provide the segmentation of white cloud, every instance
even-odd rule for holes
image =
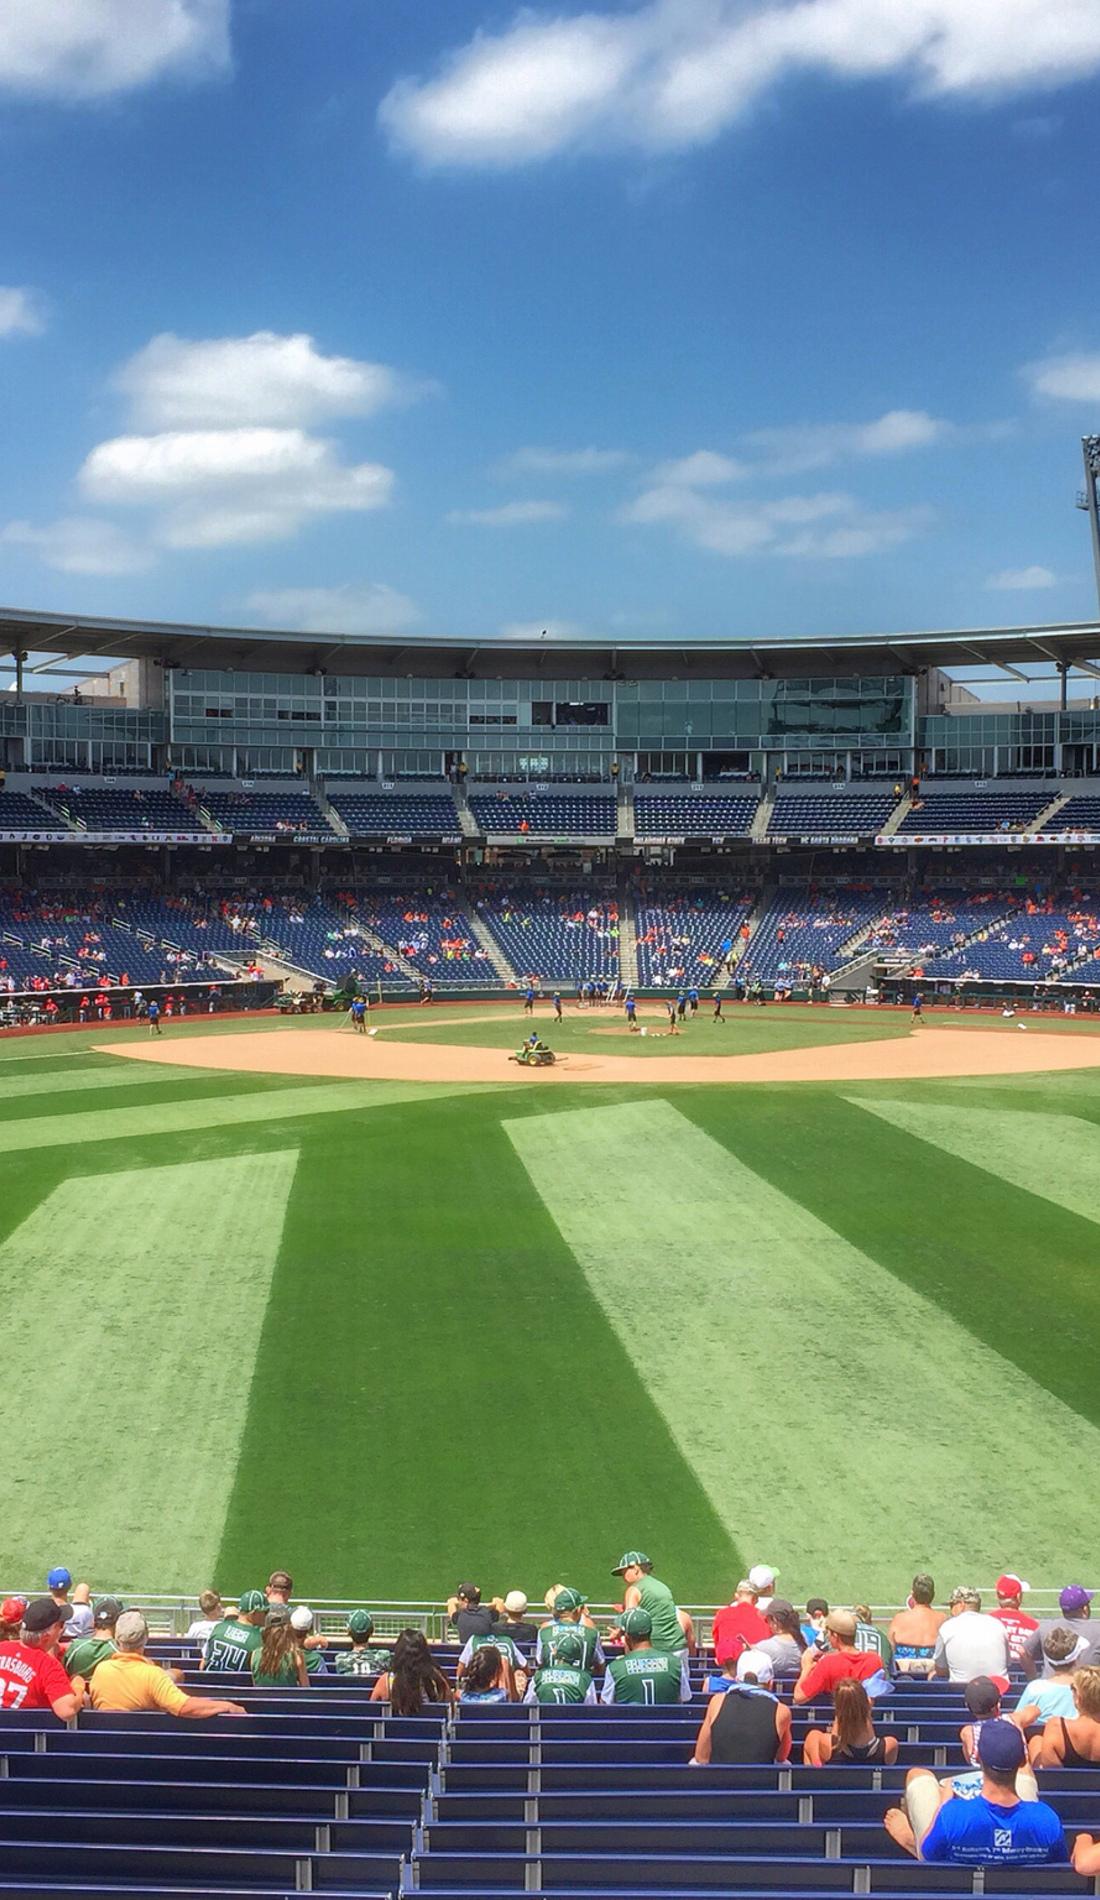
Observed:
[[[0,89],[29,95],[88,101],[133,89],[168,76],[207,77],[229,69],[229,0],[4,0],[0,18]]]
[[[113,385],[130,399],[132,422],[139,429],[228,428],[261,423],[284,426],[305,425],[338,417],[364,416],[425,393],[429,385],[417,383],[385,365],[321,353],[310,335],[261,331],[245,337],[192,340],[167,333],[156,336],[117,371]]]
[[[519,641],[536,642],[544,638],[550,641],[568,642],[584,637],[584,628],[580,624],[566,620],[549,619],[544,621],[508,622],[500,628],[501,636]]]
[[[667,525],[689,544],[730,558],[766,553],[793,557],[850,558],[876,553],[910,538],[928,521],[927,511],[916,508],[892,512],[867,510],[852,496],[839,491],[766,500],[731,501],[688,487],[667,484],[647,489],[621,511],[618,519],[626,525]]]
[[[1078,352],[1048,358],[1025,366],[1024,373],[1034,394],[1060,400],[1084,403],[1100,403],[1100,352]]]
[[[708,142],[747,113],[765,93],[793,73],[818,73],[843,81],[892,76],[904,78],[917,96],[1002,95],[1055,87],[1082,79],[1100,68],[1100,8],[1091,0],[794,0],[650,0],[628,12],[587,11],[568,17],[523,9],[500,33],[479,32],[449,57],[433,77],[401,80],[381,103],[380,120],[395,144],[428,163],[505,167],[569,151],[685,149]]]
[[[714,451],[700,450],[688,456],[660,464],[653,472],[651,480],[654,485],[661,486],[692,487],[721,485],[742,478],[749,472],[744,464]]]
[[[952,425],[923,411],[898,409],[865,423],[813,424],[758,430],[745,437],[746,445],[759,454],[775,473],[803,471],[829,466],[840,460],[880,457],[932,446],[952,434]]]
[[[37,292],[25,287],[10,287],[0,286],[0,338],[18,335],[38,336],[44,329],[46,320],[41,298]]]
[[[318,633],[349,634],[398,632],[416,624],[422,618],[416,604],[407,596],[382,582],[343,586],[262,590],[251,593],[244,602],[247,609],[269,626]]]
[[[525,446],[503,459],[497,466],[497,472],[504,476],[534,474],[572,477],[609,472],[625,465],[633,459],[627,451],[590,446],[579,450],[560,450]]]
[[[173,548],[204,548],[274,539],[295,533],[311,515],[374,510],[390,502],[394,480],[392,470],[373,463],[350,465],[342,462],[332,443],[297,429],[239,428],[222,430],[168,432],[150,436],[123,436],[100,444],[88,456],[77,477],[83,492],[94,504],[149,507],[158,510],[153,529],[154,540]]]
[[[988,589],[1000,591],[1025,591],[1045,589],[1056,585],[1056,577],[1052,570],[1042,565],[1035,564],[1021,568],[1001,570],[989,576],[985,584]]]
[[[510,527],[562,520],[568,512],[564,505],[550,501],[531,500],[513,502],[487,509],[453,510],[445,517],[449,523],[457,525],[476,525],[494,527]]]
[[[91,576],[113,576],[142,572],[152,565],[153,554],[112,522],[88,517],[68,517],[40,527],[26,521],[11,521],[0,532],[0,543],[32,550],[45,565],[62,572]]]

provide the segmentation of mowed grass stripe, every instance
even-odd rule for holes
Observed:
[[[916,1565],[983,1579],[997,1573],[1006,1549],[1024,1550],[1042,1576],[1086,1570],[1092,1554],[1091,1516],[1080,1512],[1080,1475],[1100,1454],[1100,1432],[794,1201],[664,1101],[567,1113],[506,1124],[519,1155],[718,1514],[744,1550],[783,1561],[784,1587],[797,1596],[811,1589],[890,1600]],[[1071,1443],[1073,1458],[1060,1465],[1050,1447]]]
[[[117,1060],[109,1066],[98,1066],[90,1061],[62,1073],[37,1071],[21,1075],[3,1075],[0,1079],[0,1103],[15,1102],[38,1095],[57,1095],[74,1092],[107,1091],[153,1083],[178,1084],[196,1079],[196,1071],[169,1065],[128,1064],[125,1060]]]
[[[0,1279],[21,1292],[7,1302],[0,1392],[0,1432],[8,1445],[29,1448],[8,1460],[3,1518],[5,1562],[12,1584],[39,1586],[48,1561],[62,1561],[101,1589],[194,1590],[209,1582],[222,1534],[247,1407],[249,1384],[298,1155],[294,1149],[66,1179],[0,1245]]]
[[[14,1121],[0,1122],[0,1153],[13,1153],[50,1145],[70,1147],[92,1142],[128,1139],[153,1134],[180,1134],[258,1121],[267,1122],[391,1105],[400,1102],[475,1092],[487,1085],[467,1084],[366,1083],[344,1082],[289,1087],[281,1086],[279,1078],[252,1078],[207,1071],[202,1075],[188,1071],[191,1081],[201,1081],[209,1092],[196,1100],[73,1113],[40,1112]]]
[[[1090,1221],[1100,1222],[1100,1132],[1094,1122],[1066,1114],[1012,1108],[955,1107],[919,1101],[874,1099],[851,1098],[854,1105],[907,1133],[1022,1189]]]
[[[307,1593],[442,1598],[467,1574],[493,1592],[521,1586],[536,1601],[562,1579],[605,1601],[617,1590],[609,1571],[623,1549],[640,1542],[673,1567],[682,1593],[723,1591],[741,1562],[500,1127],[497,1097],[433,1103],[422,1096],[415,1105],[320,1123],[305,1142],[253,1381],[247,1429],[217,1579],[233,1589],[284,1562]]]

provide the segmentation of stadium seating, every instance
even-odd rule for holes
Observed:
[[[929,966],[933,974],[951,976],[966,974],[996,981],[1015,981],[1065,975],[1085,984],[1100,976],[1100,900],[1082,893],[1040,903],[1030,899],[1016,906],[1005,920],[994,925],[968,946],[938,958]]]
[[[477,910],[519,978],[539,977],[545,982],[599,981],[617,976],[619,968],[618,905],[613,892],[599,886],[567,891],[528,885],[519,878],[511,887],[478,897]]]
[[[350,906],[356,916],[434,986],[467,985],[497,981],[490,955],[478,942],[458,891],[445,885],[402,893],[383,891],[359,893]]]
[[[1039,784],[1032,788],[1019,788],[1008,791],[932,793],[925,789],[917,802],[905,816],[898,829],[899,835],[920,834],[981,834],[1018,831],[1033,823],[1054,794],[1048,785]]]
[[[274,791],[259,793],[236,788],[230,791],[202,789],[198,791],[198,808],[208,814],[216,828],[245,836],[272,833],[331,833],[331,828],[313,797],[305,790]]]
[[[53,810],[44,806],[24,793],[9,789],[0,789],[0,831],[28,831],[61,830],[65,828],[64,823]]]
[[[1100,831],[1100,796],[1080,794],[1071,796],[1067,803],[1049,820],[1042,827],[1044,833],[1055,833],[1079,831]]]
[[[330,793],[330,803],[352,836],[366,837],[459,835],[459,822],[453,798],[447,791],[430,794],[369,793],[335,789]]]
[[[757,794],[661,794],[637,790],[634,795],[635,835],[639,837],[720,837],[747,836],[759,806]]]
[[[922,955],[925,961],[954,952],[976,933],[993,927],[1022,904],[1021,892],[990,889],[970,890],[947,887],[934,891],[926,890],[903,900],[895,896],[875,919],[875,925],[865,941],[867,947]]]
[[[617,806],[614,795],[597,793],[535,793],[512,791],[489,794],[471,793],[469,805],[476,824],[486,834],[518,833],[535,837],[613,837],[616,829]]]
[[[737,974],[770,983],[782,978],[798,985],[807,981],[815,964],[828,973],[845,961],[844,948],[881,913],[886,893],[880,888],[849,885],[814,891],[803,885],[781,887],[762,918],[737,967]]]
[[[810,792],[782,789],[778,791],[768,825],[768,837],[823,837],[852,840],[874,836],[885,824],[897,802],[889,791],[854,792],[843,786],[836,789]]]
[[[55,811],[78,827],[89,831],[152,832],[201,832],[205,829],[201,821],[174,792],[161,788],[137,787],[128,788],[78,784],[43,787],[38,795]]]
[[[663,889],[637,898],[635,908],[638,973],[640,985],[712,987],[724,974],[724,965],[755,902],[754,892],[712,894],[689,888]]]

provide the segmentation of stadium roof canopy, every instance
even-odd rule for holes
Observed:
[[[483,639],[343,634],[204,626],[30,612],[0,608],[0,656],[26,651],[51,657],[42,668],[48,678],[56,659],[102,668],[108,661],[149,660],[171,668],[298,673],[321,670],[340,674],[430,677],[516,678],[542,675],[547,678],[794,678],[815,675],[918,673],[930,668],[990,667],[1024,680],[1023,667],[1071,666],[1100,677],[1100,622],[885,634],[716,639],[685,636],[657,641],[492,637]]]

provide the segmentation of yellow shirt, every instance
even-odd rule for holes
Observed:
[[[94,1709],[112,1712],[138,1712],[156,1709],[179,1715],[189,1698],[164,1669],[137,1652],[119,1652],[98,1666],[89,1684],[90,1698]]]

